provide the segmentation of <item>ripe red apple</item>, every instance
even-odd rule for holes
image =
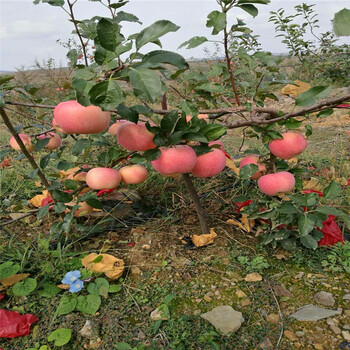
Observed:
[[[226,157],[224,153],[220,149],[214,148],[211,152],[201,155],[197,157],[197,161],[195,166],[191,171],[194,176],[202,178],[214,176],[218,174],[225,168],[226,162]]]
[[[63,129],[65,133],[88,134],[96,134],[104,131],[108,126],[110,122],[110,113],[102,111],[100,107],[92,106],[84,107],[74,100],[62,102],[57,105],[54,110],[54,118],[56,123]]]
[[[144,123],[135,124],[133,123],[125,123],[120,126],[117,135],[117,140],[120,146],[128,150],[133,151],[144,151],[155,148],[156,146],[153,141],[154,135],[153,133],[149,132]]]
[[[252,180],[256,180],[260,178],[266,170],[266,168],[264,164],[258,163],[259,159],[259,155],[255,154],[251,154],[253,155],[249,155],[243,158],[240,163],[239,168],[240,169],[244,166],[248,164],[256,164],[258,167],[258,171],[255,172],[251,178]]]
[[[157,159],[151,162],[154,169],[164,175],[169,175],[187,173],[191,172],[195,165],[197,160],[196,152],[190,147],[186,145],[179,145],[173,147],[161,149],[161,156]]]
[[[284,159],[289,159],[294,157],[300,154],[306,149],[307,145],[307,140],[302,134],[294,132],[287,132],[282,134],[283,139],[276,139],[269,143],[269,148],[271,153],[277,157]]]
[[[209,122],[209,118],[208,114],[198,114],[198,116],[196,116],[200,119],[204,119],[208,124]],[[189,115],[187,116],[186,117],[186,121],[188,122],[193,118],[191,117],[193,116]]]
[[[121,181],[121,176],[118,170],[109,168],[94,168],[89,170],[86,176],[86,182],[89,187],[95,190],[108,189],[112,189],[117,187]]]
[[[45,147],[51,150],[54,150],[60,147],[62,143],[62,140],[60,136],[55,133],[52,132],[48,132],[48,133],[40,135],[36,138],[41,139],[51,138],[50,139],[50,140],[46,146]]]
[[[55,130],[61,133],[68,134],[68,133],[63,130],[58,124],[55,118],[53,118],[52,121],[52,125],[54,129],[57,129]]]
[[[285,171],[281,172],[269,174],[263,176],[258,179],[258,186],[260,191],[268,195],[273,196],[279,193],[284,193],[289,192],[294,189],[295,183],[295,179],[293,175],[288,172]]]
[[[121,125],[122,125],[126,123],[131,123],[130,121],[126,120],[118,120],[118,121],[110,126],[108,130],[108,133],[113,136],[116,136],[117,133]]]
[[[119,169],[119,170],[121,177],[122,182],[126,184],[137,184],[141,183],[145,181],[148,175],[147,169],[143,166],[139,165],[129,165],[131,166],[126,166]]]
[[[34,149],[34,145],[32,144],[30,136],[26,134],[19,134],[20,139],[21,139],[25,146],[28,152],[32,152]],[[17,142],[14,136],[13,135],[10,139],[9,143],[10,145],[14,150],[21,151],[20,147]]]

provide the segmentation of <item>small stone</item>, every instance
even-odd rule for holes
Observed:
[[[223,334],[227,335],[236,331],[240,328],[244,320],[242,313],[235,310],[229,305],[222,305],[217,307],[216,307],[210,311],[201,315],[201,317],[209,322],[219,331]]]
[[[194,300],[197,302],[195,303],[199,303],[203,300],[198,298]]]
[[[289,291],[283,286],[277,285],[275,285],[272,287],[274,292],[277,297],[285,297],[293,298],[293,294]]]
[[[201,310],[195,310],[193,313],[194,316],[198,316],[201,312]]]
[[[338,310],[331,310],[317,307],[311,304],[309,304],[301,308],[295,313],[290,316],[290,317],[294,318],[299,321],[316,321],[330,317],[340,314]]]
[[[243,299],[240,303],[241,306],[246,307],[244,306],[249,306],[251,303],[251,301],[247,298],[245,299]]]
[[[280,318],[279,315],[275,314],[270,314],[266,316],[266,321],[270,323],[278,323],[280,322]]]
[[[291,341],[297,341],[298,339],[294,332],[292,331],[286,330],[285,332],[284,330],[284,335]]]
[[[330,325],[330,329],[333,330],[331,331],[337,335],[341,334],[341,329],[338,327],[334,325]]]
[[[219,296],[221,294],[219,290],[216,290],[214,293],[214,295]]]
[[[135,266],[133,266],[132,268],[131,266],[130,273],[133,275],[141,275],[142,273],[141,269],[139,267]]]
[[[320,304],[326,306],[334,306],[335,302],[333,295],[331,293],[323,291],[317,292],[314,296],[315,301]]]
[[[295,341],[294,346],[299,349],[302,345],[301,343],[297,342],[296,343]]]
[[[342,331],[341,333],[343,337],[346,341],[350,342],[350,332],[348,331]]]
[[[263,350],[273,350],[274,348],[274,347],[272,343],[269,338],[265,338],[263,342],[259,344],[259,348]]]
[[[168,320],[169,318],[165,315],[163,311],[159,309],[159,307],[155,309],[150,315],[151,320],[155,321],[162,320]]]
[[[238,298],[245,298],[247,297],[246,292],[245,294],[242,290],[238,290],[235,292]]]
[[[350,317],[350,309],[346,309],[348,310],[344,310],[345,315],[348,317]]]
[[[350,300],[350,294],[346,294],[341,298],[344,300]]]
[[[323,350],[323,346],[320,344],[313,344],[314,348],[317,350]]]
[[[300,271],[302,272],[299,272],[296,276],[297,280],[298,279],[302,278],[305,273],[306,272]]]
[[[206,294],[203,298],[205,301],[210,302],[212,301],[212,298],[208,295]]]
[[[143,246],[142,244],[142,249],[144,249],[148,250],[152,247],[148,244],[144,244]]]
[[[90,320],[86,320],[85,324],[84,324],[83,328],[78,331],[79,335],[86,338],[90,338],[92,335],[92,324]]]
[[[245,278],[243,279],[247,282],[255,282],[262,281],[263,278],[262,277],[259,273],[253,272],[254,273],[247,274]]]
[[[298,337],[302,337],[306,334],[304,332],[300,331],[296,331],[295,333]]]

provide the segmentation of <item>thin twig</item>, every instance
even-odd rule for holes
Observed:
[[[24,218],[29,216],[34,215],[40,210],[38,209],[24,214],[21,216],[17,218],[6,221],[0,224],[1,226],[5,226],[20,220]]]
[[[278,316],[279,314],[281,328],[280,335],[275,347],[275,350],[277,350],[282,339],[284,330],[283,317],[279,303],[273,290],[269,282],[269,287],[276,304],[278,309]]]

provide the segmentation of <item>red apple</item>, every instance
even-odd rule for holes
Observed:
[[[40,135],[36,138],[41,139],[51,138],[50,139],[50,140],[46,146],[45,147],[51,150],[54,150],[60,147],[62,143],[62,140],[60,136],[55,133],[52,132],[48,132],[48,133]]]
[[[288,172],[285,171],[281,172],[269,174],[263,176],[258,179],[258,186],[260,191],[270,196],[274,196],[279,193],[285,193],[289,192],[294,189],[295,183],[295,179],[293,175]]]
[[[258,163],[259,159],[259,155],[255,154],[253,154],[248,156],[247,156],[242,159],[239,166],[240,169],[244,166],[248,164],[256,164],[258,167],[258,171],[254,173],[252,177],[251,178],[252,180],[256,180],[260,178],[266,170],[266,168],[264,164]]]
[[[126,123],[131,123],[130,121],[126,120],[118,120],[118,121],[110,126],[108,130],[108,133],[113,136],[116,136],[117,133],[121,125],[122,125]]]
[[[55,118],[53,118],[52,121],[52,125],[54,129],[57,129],[55,130],[61,133],[68,134],[68,133],[63,130],[58,124]]]
[[[201,155],[197,157],[197,161],[195,166],[191,171],[194,176],[202,178],[214,176],[218,174],[225,168],[226,162],[226,157],[224,153],[220,149],[214,148],[211,152]]]
[[[78,204],[80,207],[76,210],[74,212],[74,217],[78,217],[85,216],[90,213],[93,212],[93,207],[89,205],[84,201],[85,202],[79,202]],[[73,207],[78,203],[72,202],[70,202],[66,204]],[[67,213],[71,211],[68,207],[65,211],[65,213]]]
[[[126,166],[119,169],[119,170],[121,177],[122,182],[126,184],[137,184],[141,183],[145,181],[148,175],[147,169],[143,166],[139,165],[129,165],[131,166]]]
[[[149,132],[144,123],[135,124],[133,123],[125,123],[120,126],[117,135],[117,140],[120,146],[128,150],[133,151],[144,151],[155,148],[156,146],[153,141],[154,135],[153,133]]]
[[[180,174],[185,173],[189,173],[194,167],[197,161],[197,157],[195,151],[190,147],[186,145],[180,145],[172,147],[161,149],[161,156],[157,159],[151,162],[154,169],[164,175]]]
[[[81,105],[73,99],[72,101],[61,102],[54,108],[54,118],[59,127],[63,129],[65,133],[88,134],[96,134],[104,131],[108,126],[110,122],[110,113],[102,111],[100,107],[92,106],[85,107]]]
[[[26,134],[18,134],[20,138],[24,144],[28,152],[32,152],[34,149],[34,145],[32,144],[30,136]],[[21,151],[20,147],[17,142],[14,136],[13,135],[10,139],[9,143],[10,145],[14,150]]]
[[[108,189],[112,189],[117,187],[121,181],[121,176],[118,170],[109,168],[94,168],[89,170],[86,176],[86,182],[89,187],[95,190]]]
[[[302,134],[294,132],[287,132],[282,134],[283,139],[276,139],[269,143],[269,148],[271,153],[277,157],[284,159],[289,159],[293,158],[301,153],[306,149],[307,145],[307,140]]]

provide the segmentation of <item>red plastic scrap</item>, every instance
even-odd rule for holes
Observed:
[[[241,209],[245,207],[245,206],[249,206],[253,201],[251,200],[247,200],[243,202],[234,202],[237,207],[237,212],[240,213]]]
[[[0,293],[0,301],[5,298],[5,294],[4,293]],[[0,348],[0,350],[1,350],[1,349]]]
[[[0,309],[0,338],[14,338],[19,336],[23,336],[29,334],[30,330],[30,325],[38,320],[34,315],[30,314],[21,315],[17,312],[9,311]]]
[[[319,197],[323,197],[323,192],[311,189],[306,189],[302,191],[303,194],[307,194],[314,193],[318,194]]]
[[[97,195],[98,197],[103,195],[105,194],[109,194],[115,190],[117,189],[115,188],[113,189],[103,189],[97,192]]]
[[[323,224],[322,228],[318,228],[318,230],[322,232],[324,236],[319,242],[318,240],[318,246],[329,246],[334,245],[339,242],[345,243],[344,242],[344,238],[341,230],[337,223],[335,221],[335,216],[333,215],[329,215],[327,219],[323,222]]]

